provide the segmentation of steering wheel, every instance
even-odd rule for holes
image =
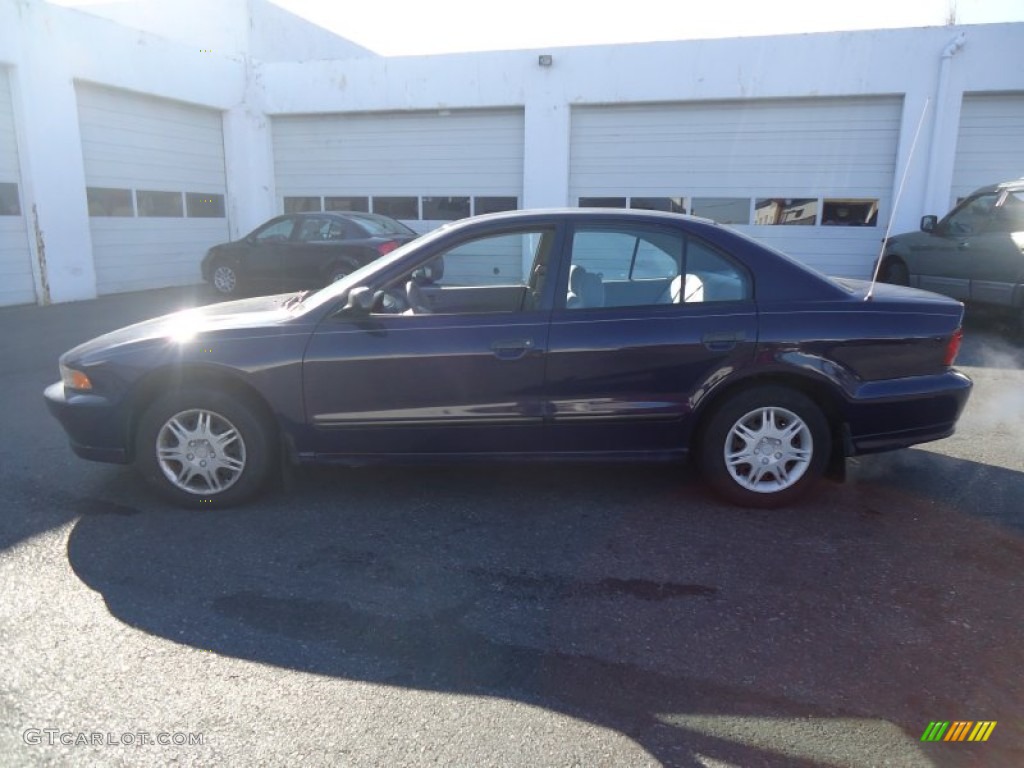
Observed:
[[[378,303],[378,307],[373,311],[378,311],[384,314],[401,314],[410,308],[403,291],[400,287],[396,287],[389,290],[383,291]]]
[[[431,314],[432,310],[423,292],[418,283],[414,280],[409,280],[406,284],[405,289],[407,302],[413,314]]]

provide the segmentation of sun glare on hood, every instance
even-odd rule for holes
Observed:
[[[173,314],[168,320],[166,331],[167,337],[177,343],[185,343],[193,340],[203,326],[203,317],[199,311],[192,309]]]

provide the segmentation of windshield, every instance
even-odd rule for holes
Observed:
[[[348,216],[367,230],[370,235],[409,235],[416,236],[416,232],[407,226],[396,220],[386,217],[367,213],[355,214],[349,213]]]
[[[448,224],[401,246],[388,254],[354,271],[345,277],[332,283],[302,300],[296,307],[297,312],[310,311],[336,299],[354,286],[371,282],[374,275],[407,256],[411,252],[430,243],[448,233],[452,225]]]

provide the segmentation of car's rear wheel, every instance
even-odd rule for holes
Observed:
[[[238,293],[240,286],[240,279],[236,269],[232,266],[226,263],[221,262],[214,265],[211,274],[211,284],[214,289],[219,295],[227,297],[233,296]]]
[[[909,285],[909,273],[905,264],[901,260],[889,257],[883,264],[880,277],[881,281],[886,283],[905,286]]]
[[[335,265],[329,272],[328,283],[333,283],[346,277],[352,272],[359,268],[355,262],[342,262]]]
[[[273,463],[273,443],[271,431],[257,413],[245,400],[211,389],[186,389],[162,394],[147,408],[139,423],[136,450],[136,466],[148,480],[180,505],[205,508],[230,506],[248,499],[265,484]]]
[[[822,476],[828,461],[831,447],[829,424],[821,410],[812,400],[800,392],[781,386],[771,385],[741,391],[727,400],[711,415],[698,448],[701,468],[705,479],[726,499],[744,506],[771,508],[790,504],[808,491]]]

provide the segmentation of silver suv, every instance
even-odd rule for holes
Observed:
[[[886,242],[880,276],[886,282],[917,287],[956,298],[972,305],[984,306],[1013,314],[1024,328],[1024,178],[977,189],[939,221],[934,214],[921,218],[920,231],[893,236]]]

